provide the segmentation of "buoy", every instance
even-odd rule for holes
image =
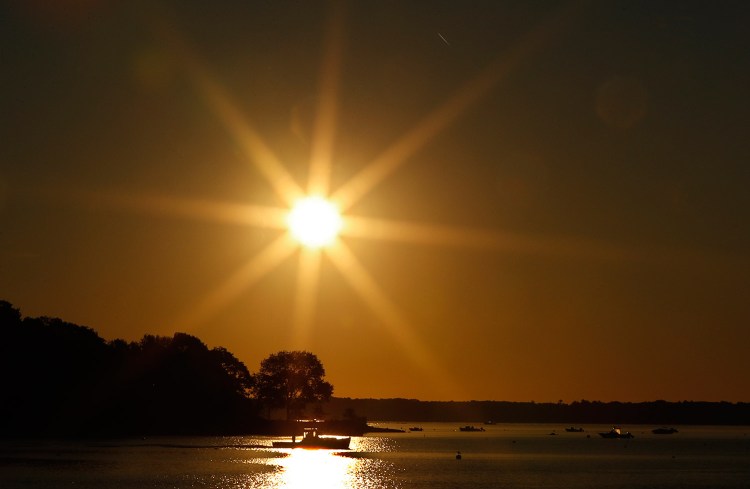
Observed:
[[[462,456],[460,451],[457,451],[456,456],[455,455],[456,460],[461,460]]]

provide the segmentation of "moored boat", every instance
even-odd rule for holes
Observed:
[[[654,429],[652,431],[653,434],[673,434],[678,432],[678,430],[672,427],[662,427]]]
[[[564,429],[567,432],[582,432],[585,430],[581,427],[569,427]]]
[[[465,426],[459,427],[459,431],[466,432],[477,432],[484,431],[486,430],[482,427],[476,427],[471,425],[467,425]]]
[[[317,429],[309,428],[304,431],[302,439],[298,442],[295,435],[291,441],[275,441],[271,443],[274,448],[295,448],[318,449],[348,449],[352,437],[342,437],[318,436]]]
[[[624,439],[635,438],[630,432],[622,432],[619,427],[614,427],[608,432],[600,432],[599,435],[604,438]]]

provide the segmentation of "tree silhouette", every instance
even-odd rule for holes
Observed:
[[[21,314],[19,309],[13,307],[13,305],[9,302],[4,300],[0,300],[0,327],[3,327],[3,330],[13,328],[20,324],[21,318]]]
[[[297,413],[302,411],[307,403],[329,400],[333,392],[333,385],[323,380],[326,371],[317,356],[309,352],[303,351],[282,351],[271,355],[262,361],[259,372],[254,376],[253,391],[257,399],[264,403],[269,407],[285,408],[287,420],[291,418],[292,413]]]
[[[0,436],[49,436],[163,434],[222,434],[246,432],[259,429],[256,404],[250,397],[252,377],[244,364],[225,348],[208,348],[199,338],[183,333],[175,333],[173,337],[146,335],[138,342],[129,342],[119,339],[107,342],[92,329],[49,317],[25,318],[9,302],[0,300]]]

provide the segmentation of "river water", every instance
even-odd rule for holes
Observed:
[[[0,441],[0,489],[66,487],[92,489],[191,488],[239,489],[270,488],[324,488],[329,489],[362,488],[576,488],[750,488],[750,427],[678,427],[679,432],[672,435],[653,435],[650,426],[623,426],[636,436],[631,440],[603,439],[596,434],[610,427],[584,425],[584,433],[567,433],[561,425],[539,424],[513,424],[484,426],[485,432],[458,432],[459,423],[383,423],[381,426],[404,428],[420,425],[423,432],[380,434],[352,438],[350,451],[271,449],[271,437],[173,437],[89,441],[31,440]]]

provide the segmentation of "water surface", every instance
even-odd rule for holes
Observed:
[[[271,449],[271,437],[187,437],[80,441],[40,440],[0,442],[0,485],[3,489],[72,487],[88,489],[183,488],[248,489],[261,488],[485,488],[745,488],[750,487],[750,427],[680,427],[675,435],[653,435],[650,426],[622,427],[636,435],[632,440],[606,440],[596,433],[610,429],[604,426],[584,426],[584,433],[566,433],[563,426],[544,424],[516,424],[484,426],[485,432],[458,432],[459,423],[422,423],[407,422],[383,424],[392,427],[422,426],[423,432],[380,434],[352,438],[351,451]]]

